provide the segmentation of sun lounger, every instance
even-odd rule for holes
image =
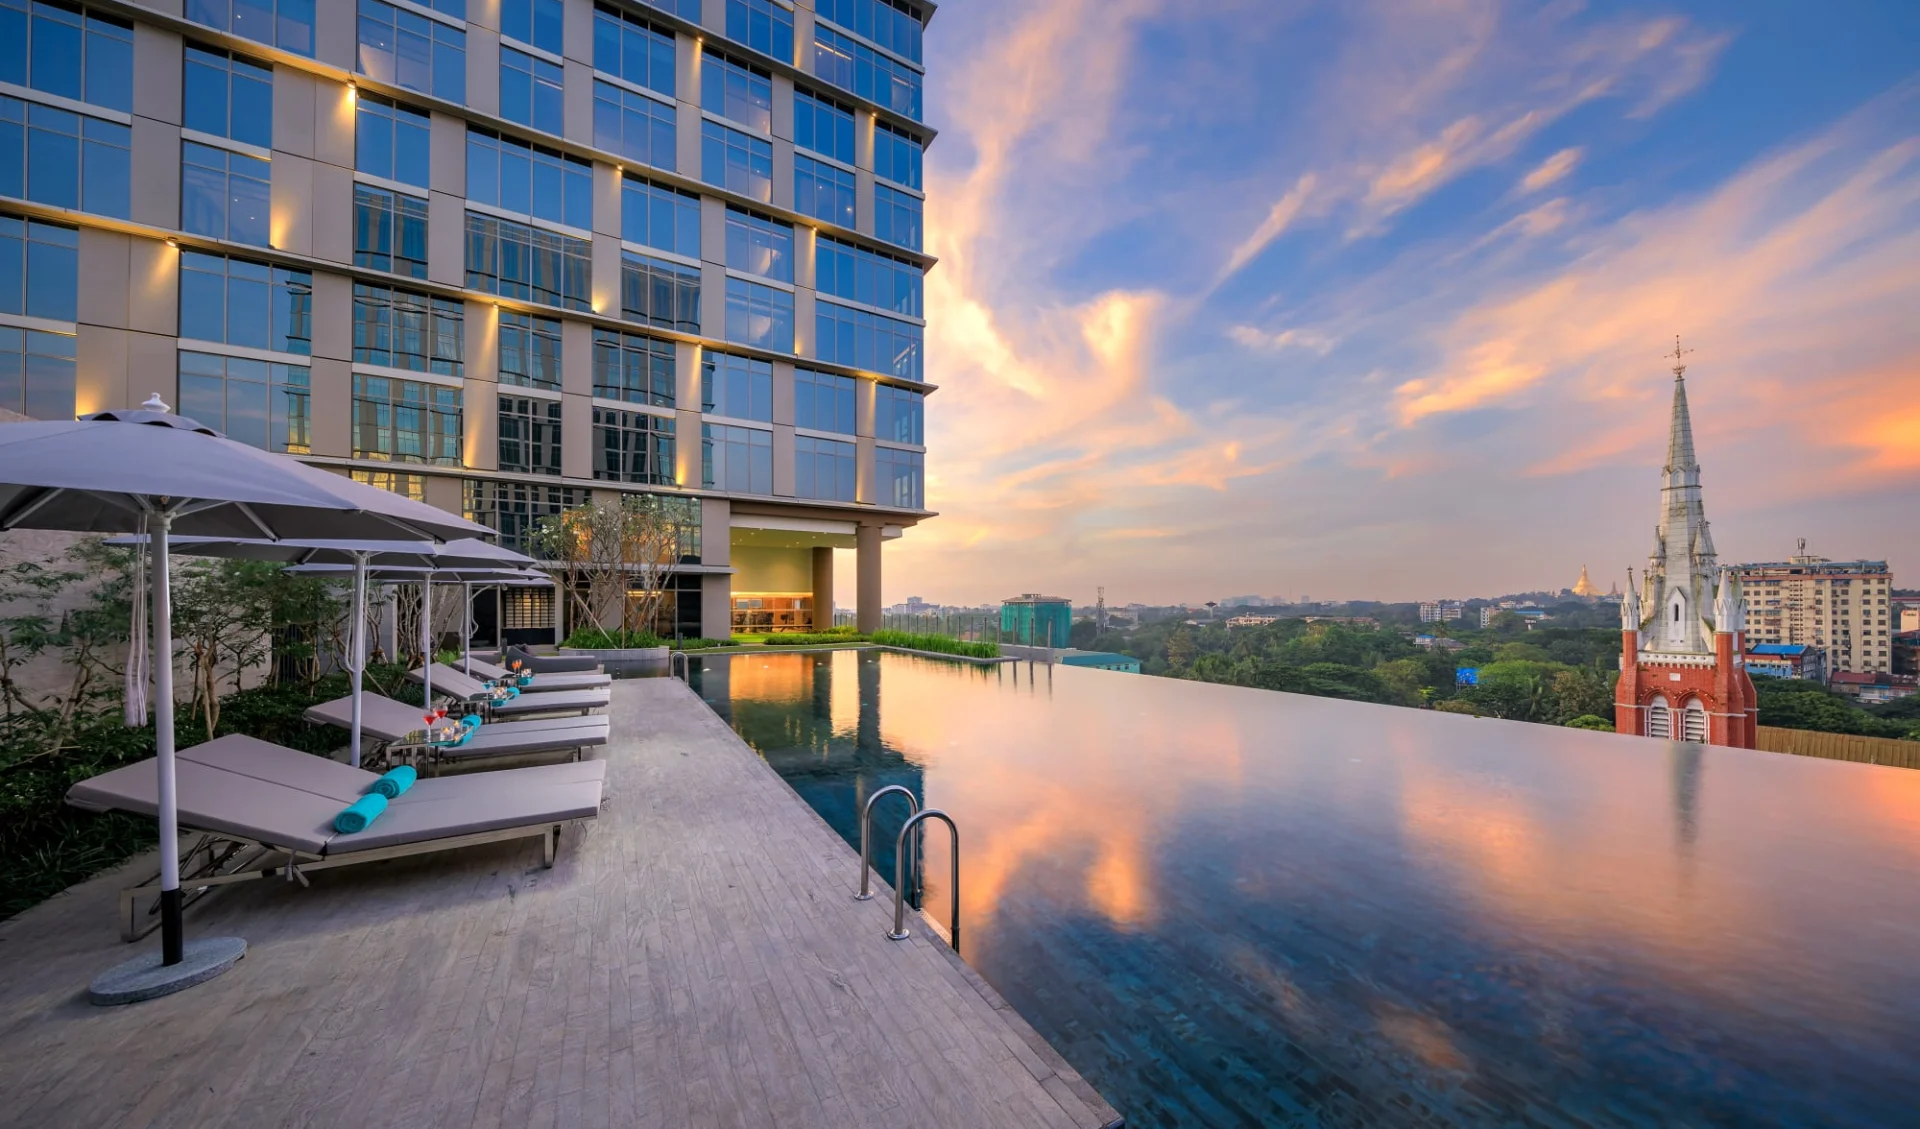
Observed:
[[[522,661],[529,670],[541,673],[599,672],[602,668],[600,662],[591,655],[556,655],[536,654],[523,648],[510,646],[501,654],[487,656],[488,660],[502,665],[515,660]]]
[[[545,864],[551,867],[562,826],[598,816],[606,763],[584,761],[417,781],[362,833],[338,834],[332,821],[342,808],[364,794],[378,774],[242,735],[229,735],[177,752],[176,783],[180,826],[201,836],[182,856],[181,883],[190,903],[219,885],[276,876],[306,884],[306,874],[322,869],[520,838],[541,837]],[[83,810],[154,815],[158,807],[155,761],[148,759],[74,784],[65,801]],[[121,893],[122,935],[133,941],[156,926],[141,927],[140,898],[158,893],[151,880]]]
[[[432,682],[434,691],[469,705],[483,706],[490,715],[501,717],[518,717],[544,713],[583,713],[610,705],[610,687],[521,695],[510,699],[495,700],[480,680],[468,676],[445,664],[433,664]],[[413,682],[423,682],[423,670],[416,670],[407,675]]]
[[[551,692],[594,688],[611,686],[612,675],[594,672],[548,673],[533,673],[529,685],[521,687],[522,692]],[[513,678],[515,673],[506,667],[471,658],[466,664],[474,677],[497,680]]]
[[[467,741],[457,746],[407,745],[409,750],[435,764],[470,762],[487,758],[570,751],[577,759],[587,747],[605,745],[609,734],[609,721],[604,715],[581,715],[545,719],[500,721],[483,724]],[[425,726],[422,709],[381,695],[367,693],[362,696],[362,732],[389,748],[416,737]],[[304,716],[307,721],[347,729],[351,725],[352,699],[347,697],[309,707]]]

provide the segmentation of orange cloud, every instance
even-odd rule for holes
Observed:
[[[1554,153],[1524,177],[1519,186],[1522,193],[1533,193],[1556,183],[1570,174],[1580,161],[1583,151],[1581,147],[1570,147]]]

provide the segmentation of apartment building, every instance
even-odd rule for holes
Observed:
[[[1825,652],[1828,674],[1890,672],[1893,668],[1892,636],[1897,630],[1891,607],[1893,582],[1886,561],[1834,561],[1807,553],[1803,540],[1797,553],[1784,562],[1751,563],[1734,566],[1741,580],[1749,644],[1808,644]]]
[[[231,436],[469,515],[520,546],[533,521],[608,491],[652,494],[682,528],[682,568],[663,628],[716,636],[767,612],[799,630],[830,618],[833,548],[856,549],[859,620],[879,623],[881,546],[925,518],[923,236],[922,31],[934,5],[909,0],[160,0],[80,5],[0,0],[0,408],[52,419],[161,397]],[[510,629],[550,624],[554,610],[532,594],[500,611]]]

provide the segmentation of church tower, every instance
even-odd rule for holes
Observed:
[[[1684,380],[1684,352],[1676,338],[1673,399],[1661,516],[1644,576],[1636,589],[1631,573],[1622,606],[1622,655],[1615,707],[1617,731],[1661,738],[1751,748],[1755,746],[1757,711],[1754,687],[1744,665],[1744,607],[1736,574],[1718,565],[1701,499],[1700,468],[1695,458]]]

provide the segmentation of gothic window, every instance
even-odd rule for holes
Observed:
[[[1648,737],[1663,739],[1670,739],[1672,735],[1672,721],[1670,708],[1664,697],[1656,697],[1648,707],[1646,727]]]
[[[1707,715],[1698,698],[1687,701],[1683,713],[1683,726],[1681,739],[1688,742],[1705,743],[1708,738],[1708,730]]]

